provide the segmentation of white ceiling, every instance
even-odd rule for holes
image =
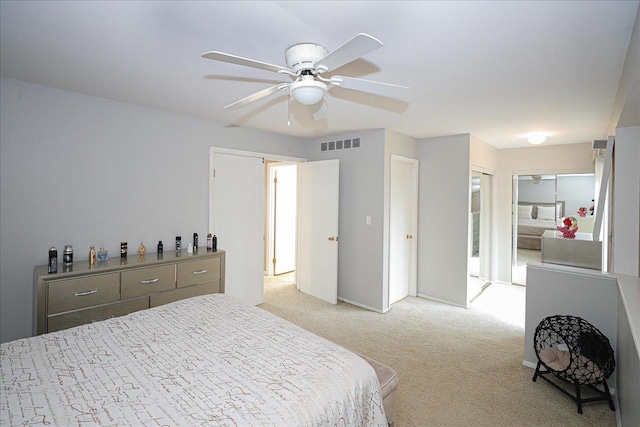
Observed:
[[[1,1],[0,6],[0,66],[1,76],[205,118],[225,123],[301,137],[314,137],[357,129],[388,128],[416,138],[469,133],[499,148],[527,146],[525,135],[537,131],[549,133],[547,145],[585,142],[605,138],[638,8],[638,1],[476,2],[327,1],[273,2],[174,2],[164,1],[116,2]],[[223,110],[224,106],[277,83],[290,81],[287,77],[266,71],[203,59],[202,53],[216,50],[283,66],[286,47],[303,42],[319,43],[331,51],[362,31],[382,40],[385,46],[335,71],[339,74],[411,87],[406,103],[339,88],[332,88],[327,96],[328,118],[314,122],[309,107],[293,103],[290,128],[287,124],[287,94],[281,92],[236,111]]]

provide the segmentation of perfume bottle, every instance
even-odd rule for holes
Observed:
[[[217,239],[216,235],[213,235],[212,240],[212,250],[213,252],[217,252]]]
[[[63,253],[63,263],[68,266],[72,264],[73,262],[73,249],[72,245],[65,245]]]
[[[208,251],[212,250],[212,235],[213,234],[209,233],[207,235],[207,241],[206,246]]]
[[[97,257],[98,261],[106,261],[108,258],[108,251],[102,247],[98,250]]]
[[[198,235],[197,233],[193,233],[193,250],[196,251],[197,251],[198,243]]]
[[[162,254],[163,252],[163,245],[162,241],[159,241],[157,247],[157,252],[158,254]]]
[[[180,251],[181,249],[181,236],[176,236],[176,251]]]
[[[90,246],[89,255],[89,262],[90,266],[95,266],[96,260],[96,253],[94,245]]]
[[[57,273],[57,261],[58,253],[56,248],[52,246],[49,250],[48,255],[48,273]]]

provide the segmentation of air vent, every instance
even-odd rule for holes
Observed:
[[[320,143],[320,151],[324,152],[326,151],[330,151],[348,149],[355,149],[360,147],[360,138],[352,138],[354,139],[349,139],[333,141],[323,142]]]
[[[594,140],[592,144],[592,149],[595,150],[606,150],[607,144],[607,140]]]

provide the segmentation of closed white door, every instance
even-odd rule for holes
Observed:
[[[417,160],[404,158],[399,156],[392,155],[390,167],[390,210],[389,263],[389,303],[392,304],[404,298],[410,294],[415,295],[416,278],[417,240],[416,232],[417,224]]]
[[[211,203],[211,231],[218,238],[218,248],[226,251],[225,282],[225,293],[235,297],[249,304],[255,305],[263,302],[264,217],[264,163],[262,158],[249,156],[212,152],[213,169]]]
[[[338,250],[339,169],[339,160],[327,160],[325,161],[307,162],[299,164],[298,259],[296,271],[297,284],[300,291],[334,304],[337,304]]]
[[[278,165],[271,168],[273,176],[272,182],[273,186],[273,220],[274,224],[273,231],[273,267],[274,275],[277,275],[293,271],[295,268],[296,256],[296,235],[297,187],[297,165],[293,164],[287,165]]]

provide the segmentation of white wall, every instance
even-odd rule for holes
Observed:
[[[497,280],[505,282],[511,282],[511,242],[512,222],[511,214],[512,184],[512,175],[548,174],[565,173],[594,173],[594,161],[592,155],[591,143],[579,143],[577,144],[541,146],[498,150],[497,155],[498,172],[496,177],[497,181],[496,234],[497,240],[495,244],[498,250],[497,259]]]
[[[529,263],[527,267],[526,308],[525,313],[525,349],[524,360],[525,364],[531,367],[535,367],[538,361],[534,347],[535,328],[546,317],[554,315],[569,315],[581,317],[593,325],[608,338],[613,349],[616,349],[618,316],[617,310],[618,298],[618,289],[616,277],[596,271],[560,265],[541,263]],[[614,376],[608,384],[613,385]]]
[[[419,171],[418,272],[417,290],[418,295],[462,306],[467,306],[468,219],[470,207],[470,134],[459,135],[418,140],[418,149],[420,165]]]
[[[385,133],[384,129],[377,129],[332,135],[308,141],[308,155],[310,160],[338,159],[340,163],[339,233],[338,268],[338,298],[377,311],[383,311],[383,261],[384,197],[384,167]],[[361,138],[361,148],[320,152],[320,143],[353,138]],[[370,227],[365,222],[366,216],[371,216],[372,220]]]
[[[612,246],[613,268],[614,273],[636,276],[640,276],[640,159],[640,126],[617,128],[614,149],[614,159],[613,180],[614,186],[613,195]]]
[[[236,127],[228,127],[220,123],[2,78],[0,96],[0,342],[32,335],[33,266],[47,264],[47,251],[50,246],[57,246],[60,255],[65,244],[73,244],[75,260],[87,259],[89,245],[104,246],[113,257],[119,253],[120,241],[127,241],[131,252],[142,242],[154,252],[157,240],[163,240],[166,246],[172,245],[176,235],[191,236],[194,231],[206,237],[208,222],[208,152],[211,145],[307,158],[307,145],[294,138]]]

